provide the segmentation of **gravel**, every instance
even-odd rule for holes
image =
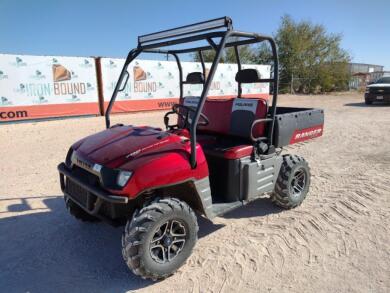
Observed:
[[[79,223],[66,213],[61,193],[56,165],[63,160],[70,145],[77,140],[104,128],[104,119],[100,117],[79,118],[41,122],[1,125],[0,130],[0,292],[123,292],[136,290],[152,292],[390,292],[390,106],[382,105],[365,106],[361,95],[352,93],[316,96],[281,96],[281,105],[292,106],[319,107],[325,109],[326,120],[324,136],[308,143],[288,147],[284,152],[301,155],[309,162],[313,176],[310,192],[303,205],[293,210],[283,211],[273,206],[268,199],[261,199],[216,219],[213,223],[199,218],[200,238],[192,256],[177,274],[163,281],[155,283],[138,278],[128,270],[122,259],[120,239],[123,227],[113,228],[103,223],[97,224]],[[112,116],[114,121],[138,125],[162,126],[163,111]]]

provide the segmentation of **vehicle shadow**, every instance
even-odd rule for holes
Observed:
[[[65,209],[62,197],[53,197],[42,201],[50,210],[36,213],[0,219],[0,283],[2,292],[124,292],[150,286],[153,282],[144,280],[132,274],[123,261],[121,253],[121,227],[115,228],[103,223],[92,224],[79,222],[71,217]],[[8,207],[9,211],[27,211],[26,203],[22,201],[22,204]]]
[[[28,206],[28,201],[21,199],[21,203],[8,206],[8,212],[20,212],[33,211],[33,213],[4,218],[0,219],[0,282],[3,292],[125,292],[151,286],[154,282],[142,279],[132,274],[122,259],[121,250],[121,241],[122,227],[115,228],[103,223],[87,223],[79,222],[69,215],[64,206],[63,198],[59,197],[46,198],[42,201],[46,209],[34,209]],[[224,218],[238,218],[262,216],[280,211],[266,199],[260,199],[226,214]],[[224,224],[215,224],[202,217],[198,217],[200,239],[224,227]]]
[[[198,222],[199,228],[198,235],[198,239],[200,239],[207,236],[212,233],[224,227],[226,225],[220,224],[214,224],[212,221],[201,216],[198,216]]]
[[[359,107],[377,107],[390,106],[390,103],[376,103],[369,105],[368,105],[363,102],[359,103],[348,103],[344,104],[344,106]]]
[[[25,215],[21,215],[0,219],[0,277],[1,291],[6,292],[125,292],[146,287],[154,284],[154,282],[145,280],[132,274],[122,259],[121,250],[121,236],[123,227],[115,228],[104,223],[86,223],[80,222],[70,216],[65,208],[63,199],[59,196],[41,200],[46,209],[30,207],[26,199],[19,199],[19,203],[7,206],[8,212],[35,212]],[[224,226],[216,224],[202,217],[198,217],[199,229],[199,238],[205,237]]]
[[[269,198],[260,198],[253,201],[246,205],[231,211],[222,216],[227,219],[238,219],[242,218],[261,217],[271,214],[279,213],[285,210],[273,204]]]

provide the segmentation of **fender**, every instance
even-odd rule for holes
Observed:
[[[190,145],[187,141],[182,148],[167,151],[163,153],[159,152],[150,153],[130,161],[122,166],[125,170],[132,170],[133,174],[126,186],[121,191],[109,190],[113,193],[120,195],[128,196],[131,200],[145,192],[168,186],[176,185],[181,182],[202,180],[200,179],[208,178],[209,173],[206,158],[200,145],[197,145],[196,149],[198,160],[197,168],[192,169],[189,162],[190,152]]]

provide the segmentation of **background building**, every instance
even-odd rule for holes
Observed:
[[[384,66],[378,65],[358,63],[350,63],[349,66],[351,77],[349,84],[349,89],[361,89],[365,87],[368,83],[373,82],[380,78],[380,77],[390,75],[390,71],[384,71]]]

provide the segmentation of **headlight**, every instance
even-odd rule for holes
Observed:
[[[92,169],[94,169],[92,170],[98,173],[100,173],[100,172],[102,168],[102,165],[96,163],[97,164],[94,164]]]
[[[132,175],[132,172],[130,171],[120,171],[117,177],[117,185],[121,187],[124,187],[127,183]]]
[[[75,151],[73,151],[71,155],[71,163],[72,163],[76,162],[77,156]]]
[[[370,89],[371,88],[366,87],[365,92],[365,93],[369,93]]]

